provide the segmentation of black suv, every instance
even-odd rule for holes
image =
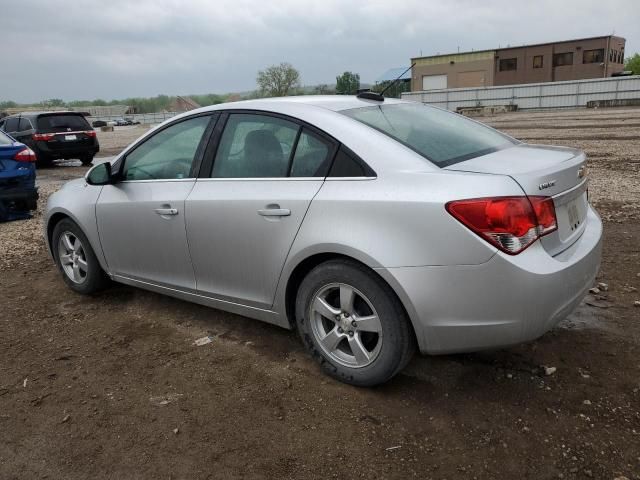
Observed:
[[[18,141],[23,143],[30,147],[36,154],[38,166],[47,166],[52,164],[54,159],[80,159],[84,165],[90,164],[94,156],[99,150],[99,144],[94,130],[89,124],[82,113],[78,112],[65,111],[63,112],[27,112],[6,117],[0,120],[0,128]]]

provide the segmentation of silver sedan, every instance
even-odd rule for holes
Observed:
[[[460,115],[416,103],[340,96],[306,96],[222,104],[184,113],[158,126],[130,145],[111,163],[100,164],[50,197],[45,220],[45,235],[51,253],[70,289],[87,295],[115,281],[258,319],[298,331],[307,349],[329,375],[354,385],[369,386],[387,381],[405,366],[416,349],[427,354],[469,351],[506,346],[535,339],[554,326],[577,306],[594,280],[601,257],[602,222],[588,203],[584,153],[573,149],[525,144]]]

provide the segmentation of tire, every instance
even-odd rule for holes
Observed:
[[[370,387],[386,382],[406,366],[415,351],[415,337],[408,318],[399,300],[391,289],[382,279],[365,267],[353,261],[345,260],[333,260],[318,265],[304,278],[297,292],[296,305],[296,326],[305,346],[327,374],[340,381],[357,386]]]
[[[70,219],[64,219],[57,223],[53,231],[51,243],[54,259],[62,275],[64,281],[70,288],[78,293],[88,295],[103,289],[109,284],[110,280],[102,269],[88,240],[78,225]],[[71,245],[75,246],[75,261],[68,251]],[[75,272],[74,266],[78,266],[78,275],[73,274],[69,271]],[[72,238],[80,242],[79,249],[77,243]],[[70,244],[64,241],[71,240]]]
[[[94,156],[92,155],[84,155],[80,157],[80,161],[82,162],[82,165],[89,165],[92,163]]]
[[[52,158],[49,157],[43,154],[37,154],[36,167],[39,168],[47,168],[52,167],[54,163]]]

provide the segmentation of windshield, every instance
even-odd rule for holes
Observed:
[[[415,151],[441,168],[515,145],[517,141],[493,129],[454,113],[421,104],[402,104],[382,105],[345,110],[341,113],[376,129]]]
[[[13,140],[1,131],[0,132],[0,145],[11,145],[13,144]]]
[[[90,127],[84,117],[79,114],[58,114],[54,115],[40,116],[37,121],[38,127],[38,131],[42,133],[60,132],[69,131],[80,131],[89,130]]]

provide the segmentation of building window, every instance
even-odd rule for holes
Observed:
[[[553,59],[553,67],[572,65],[573,63],[573,52],[567,52],[565,53],[560,53],[554,54]]]
[[[542,55],[538,55],[533,57],[533,67],[534,69],[539,68],[543,68],[543,57]]]
[[[596,49],[592,50],[583,50],[583,63],[587,64],[590,63],[602,63],[604,60],[604,49]]]
[[[517,58],[510,58],[508,59],[500,59],[499,66],[499,70],[502,71],[509,71],[516,70],[517,68]]]

